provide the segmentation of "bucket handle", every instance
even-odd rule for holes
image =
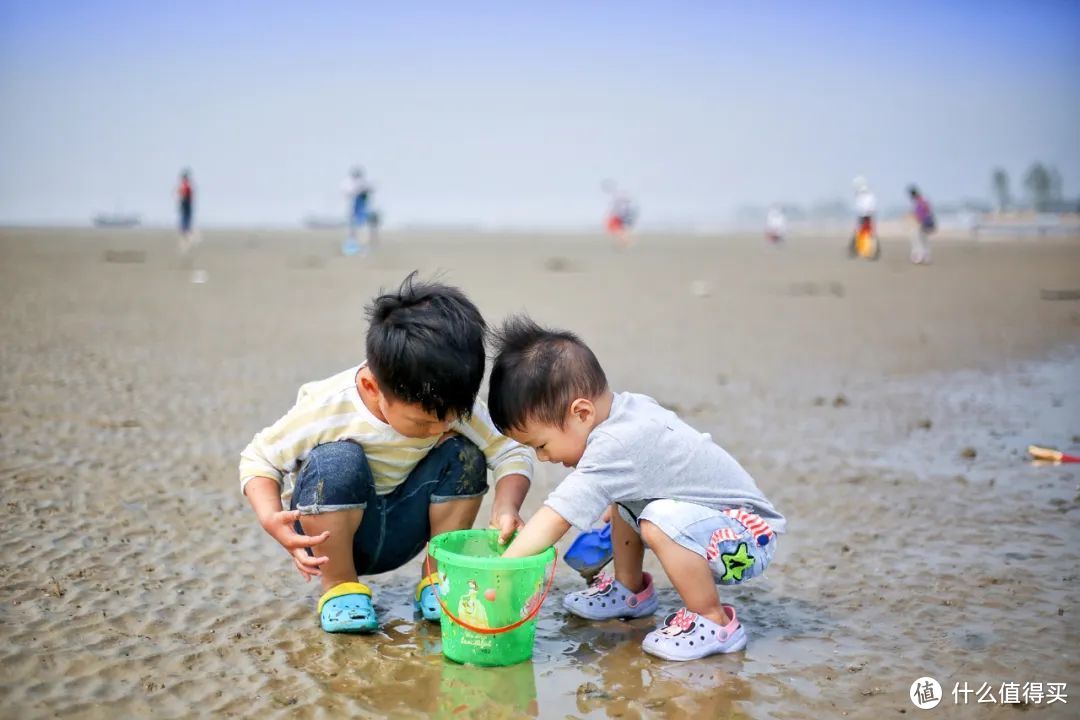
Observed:
[[[558,559],[558,550],[556,549],[554,558],[552,562],[552,569],[545,588],[539,600],[527,616],[511,624],[496,628],[486,628],[474,626],[455,616],[445,603],[439,592],[437,583],[432,583],[433,592],[444,614],[455,623],[466,629],[479,634],[494,635],[508,632],[521,626],[535,618],[547,597],[552,586]],[[428,550],[425,559],[424,568],[425,576],[429,576],[433,573],[430,566],[431,554]]]

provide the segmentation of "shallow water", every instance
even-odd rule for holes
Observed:
[[[555,596],[541,615],[534,661],[506,669],[466,668],[439,658],[438,631],[402,615],[409,587],[391,582],[385,610],[398,618],[378,640],[347,641],[315,637],[289,658],[335,695],[355,697],[363,707],[390,715],[441,713],[471,717],[833,717],[845,712],[859,718],[912,710],[906,692],[913,679],[929,674],[950,690],[953,682],[1071,681],[1077,674],[1076,553],[1080,474],[1066,467],[1036,467],[1019,457],[1029,435],[1069,445],[1061,434],[1062,420],[1075,423],[1077,414],[1053,403],[1059,392],[1079,390],[1080,357],[1017,366],[992,377],[1013,380],[989,402],[979,392],[991,379],[977,373],[953,373],[879,385],[862,396],[898,409],[909,403],[929,411],[946,427],[957,410],[970,421],[1008,415],[1002,430],[976,432],[922,429],[894,445],[897,461],[918,468],[917,457],[932,469],[927,476],[896,473],[889,457],[864,465],[838,447],[817,449],[830,477],[802,475],[795,482],[849,499],[846,505],[802,513],[792,531],[781,539],[780,555],[764,579],[729,592],[750,632],[751,644],[745,653],[681,664],[660,662],[640,653],[639,644],[656,619],[591,623],[569,616],[559,608],[558,596],[583,585],[573,573],[563,567]],[[959,441],[980,447],[983,457],[977,464],[955,452]],[[401,681],[413,685],[427,700],[402,703]],[[681,603],[669,586],[661,591],[661,607],[672,611]],[[1042,396],[1048,401],[1036,408],[1031,401]],[[982,707],[979,716],[1000,713]]]
[[[780,254],[737,240],[640,247],[615,257],[602,244],[513,245],[514,267],[505,267],[488,243],[392,246],[366,266],[332,257],[316,236],[207,243],[208,284],[192,285],[160,235],[0,232],[0,480],[7,512],[0,565],[0,705],[10,717],[252,716],[309,717],[677,717],[726,718],[887,717],[916,712],[906,693],[915,677],[934,675],[948,694],[955,682],[1077,682],[1080,472],[1076,466],[1032,466],[1023,455],[1028,442],[1080,449],[1080,307],[1039,300],[1039,288],[1080,286],[1080,245],[940,247],[933,267],[914,270],[899,262],[854,265],[817,246]],[[438,627],[416,622],[408,606],[419,566],[371,579],[384,628],[371,637],[330,636],[317,631],[314,588],[299,583],[282,552],[258,529],[237,490],[235,456],[253,432],[288,407],[298,384],[356,362],[365,299],[415,266],[447,269],[492,318],[525,306],[543,319],[581,329],[617,385],[653,394],[739,457],[791,522],[767,575],[725,594],[749,629],[746,652],[679,665],[653,660],[637,647],[654,620],[590,624],[562,613],[558,600],[583,584],[567,567],[558,570],[553,597],[541,612],[534,661],[510,668],[472,669],[442,660]],[[950,698],[936,711],[943,717],[995,717],[1023,712],[1006,706],[954,707]],[[534,509],[561,474],[548,467],[539,474],[526,508]],[[142,264],[102,262],[105,251],[145,250]],[[1070,705],[1030,705],[1042,717],[1075,717]],[[662,613],[679,601],[659,574]],[[683,290],[698,276],[712,289],[706,298]],[[556,273],[544,261],[554,252],[567,259]]]

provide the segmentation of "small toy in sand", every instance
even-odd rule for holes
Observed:
[[[1028,446],[1028,452],[1033,460],[1056,464],[1067,463],[1080,463],[1080,456],[1064,453],[1055,449],[1033,445]]]
[[[362,245],[353,238],[349,237],[342,242],[341,249],[341,254],[344,256],[349,257],[357,255],[362,253]]]
[[[880,246],[875,228],[876,198],[870,190],[866,179],[860,176],[854,179],[855,194],[856,228],[849,244],[849,256],[854,257],[876,260],[880,257]]]
[[[607,523],[603,528],[584,532],[579,535],[567,550],[564,555],[565,562],[577,571],[587,582],[591,582],[594,577],[612,560],[613,554],[611,539],[611,524]]]

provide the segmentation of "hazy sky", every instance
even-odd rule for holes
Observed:
[[[340,182],[353,162],[365,166],[389,223],[436,222],[563,226],[597,223],[606,203],[599,182],[612,176],[639,198],[643,221],[712,224],[725,221],[737,205],[782,199],[805,203],[850,194],[852,176],[863,173],[886,204],[901,202],[904,185],[917,180],[934,200],[989,196],[989,172],[997,163],[1010,170],[1017,190],[1022,173],[1035,158],[1058,165],[1068,194],[1080,194],[1080,3],[1043,1],[904,2],[516,3],[208,2],[1,2],[0,7],[0,222],[86,222],[96,211],[133,210],[152,222],[173,223],[175,174],[185,165],[194,169],[198,221],[210,224],[292,224],[306,213],[341,214]]]

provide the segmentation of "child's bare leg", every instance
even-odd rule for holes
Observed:
[[[426,621],[438,621],[443,613],[436,592],[437,581],[432,583],[428,577],[437,570],[437,564],[424,547],[429,539],[442,533],[472,528],[487,489],[487,469],[485,456],[477,445],[454,432],[446,432],[436,445],[414,468],[406,480],[404,499],[395,505],[396,516],[400,517],[409,541],[390,567],[397,567],[408,562],[420,551],[419,563],[420,577],[413,600],[414,607]],[[392,522],[388,527],[390,533],[396,531]]]
[[[610,514],[612,529],[611,538],[614,557],[615,578],[628,589],[636,594],[644,589],[644,580],[642,574],[642,568],[644,553],[644,546],[641,538],[631,525],[622,518],[616,505],[612,505]]]
[[[357,576],[353,554],[353,540],[363,518],[363,509],[351,509],[312,515],[301,515],[300,523],[305,534],[313,536],[329,530],[329,538],[318,546],[318,552],[328,558],[327,562],[321,566],[321,584],[324,591],[344,582],[357,582]]]
[[[474,524],[483,499],[482,496],[464,498],[460,500],[448,501],[430,504],[429,517],[432,537],[445,532],[472,528]]]
[[[431,523],[431,537],[453,530],[470,530],[476,520],[476,516],[480,511],[480,504],[485,500],[481,498],[466,498],[439,503],[432,503],[428,512],[428,519]],[[423,551],[423,558],[420,562],[420,578],[425,578],[430,573],[438,569],[438,564],[432,556],[429,560],[428,551]]]
[[[688,609],[717,623],[722,626],[727,625],[729,619],[720,602],[712,572],[705,558],[681,545],[670,538],[657,525],[643,519],[640,523],[642,537],[660,561],[666,573]]]
[[[471,529],[474,525],[483,497],[478,497],[438,503],[430,505],[429,516],[432,538],[442,533],[457,530]],[[425,551],[421,564],[421,578],[425,577],[428,573],[437,570],[438,566],[437,561]]]
[[[435,473],[444,479],[434,490],[428,512],[431,537],[450,531],[470,529],[474,526],[486,489],[486,467],[483,455],[479,448],[455,432],[448,432],[424,461],[414,471],[422,474]],[[427,556],[426,551],[421,566],[421,577],[426,576]],[[431,570],[436,569],[436,563],[431,559]]]

